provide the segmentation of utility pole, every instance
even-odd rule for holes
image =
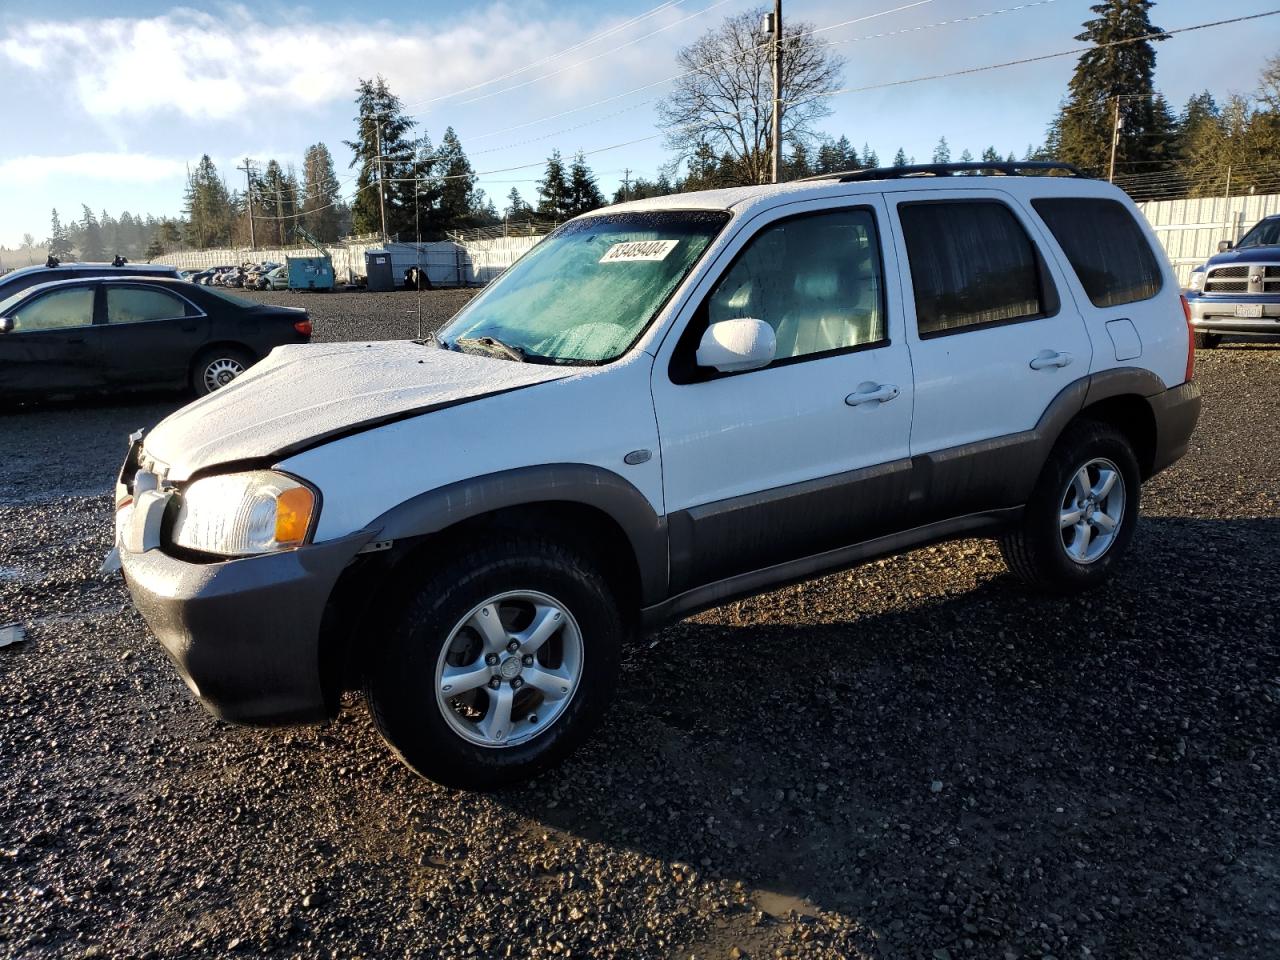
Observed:
[[[774,9],[772,23],[772,73],[773,95],[772,126],[772,183],[780,183],[782,172],[782,50],[782,0],[774,0]]]
[[[630,173],[629,168],[624,168],[624,176],[622,180],[622,184],[624,193],[624,201],[629,200]]]
[[[244,171],[246,175],[247,187],[247,193],[250,234],[251,250],[256,249],[256,243],[255,222],[253,200],[252,161],[249,157],[245,157],[245,166],[236,168]]]
[[[377,157],[380,206],[382,239],[385,246],[388,238],[386,216],[385,191],[381,137],[381,117],[375,117],[375,124]]]
[[[1113,183],[1114,179],[1118,145],[1122,126],[1120,111],[1121,94],[1114,97],[1115,102],[1113,127],[1108,182]]]

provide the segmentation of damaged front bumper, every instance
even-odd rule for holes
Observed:
[[[255,725],[320,722],[336,713],[337,690],[332,665],[326,662],[322,631],[326,605],[341,574],[374,534],[365,530],[341,538],[268,554],[223,560],[183,559],[166,552],[164,525],[177,494],[160,483],[153,463],[140,464],[140,437],[135,437],[117,489],[117,544],[105,567],[118,560],[134,603],[188,685],[206,709],[219,719]]]

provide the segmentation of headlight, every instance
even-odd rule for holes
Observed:
[[[1193,270],[1190,276],[1189,290],[1199,291],[1203,289],[1206,273],[1205,269],[1203,267]]]
[[[309,487],[289,477],[270,471],[253,472],[210,477],[196,481],[185,491],[172,531],[172,540],[178,546],[202,552],[230,556],[242,556],[267,553],[299,546],[304,542],[315,511],[316,495]]]

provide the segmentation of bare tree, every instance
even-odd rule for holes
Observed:
[[[744,183],[767,183],[770,178],[771,126],[773,105],[769,41],[760,31],[764,7],[728,18],[677,54],[677,61],[685,74],[676,81],[672,93],[659,104],[659,116],[668,128],[667,145],[684,160],[694,156],[701,148],[729,158]],[[784,21],[782,85],[783,114],[782,137],[785,143],[811,145],[814,138],[813,122],[831,113],[823,97],[837,89],[842,81],[844,58],[830,54],[812,34],[813,25]]]

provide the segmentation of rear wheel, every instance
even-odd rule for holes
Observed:
[[[1017,527],[1000,540],[1001,551],[1011,571],[1024,582],[1051,592],[1068,593],[1086,590],[1106,580],[1128,547],[1136,526],[1140,494],[1140,472],[1133,450],[1124,435],[1107,424],[1084,420],[1070,424],[1050,455]]]
[[[1217,334],[1201,332],[1195,333],[1195,343],[1197,348],[1204,349],[1213,349],[1220,345],[1222,338],[1222,334]]]
[[[486,789],[525,779],[563,759],[592,731],[612,697],[620,655],[623,621],[607,581],[589,560],[564,547],[547,541],[522,539],[489,542],[439,567],[411,590],[366,671],[366,696],[374,723],[395,754],[415,772],[447,786]]]
[[[199,396],[207,395],[229,384],[237,377],[244,373],[252,364],[252,357],[244,350],[229,346],[210,349],[198,356],[192,368],[192,387]]]

